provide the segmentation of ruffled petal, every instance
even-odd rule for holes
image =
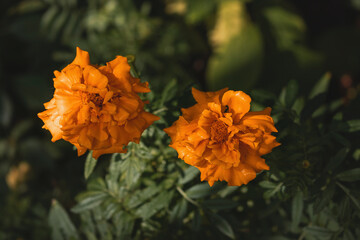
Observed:
[[[222,105],[224,106],[228,106],[229,108],[229,112],[233,113],[233,119],[235,123],[238,123],[243,116],[250,110],[250,105],[251,99],[248,95],[241,91],[234,91],[230,90],[226,92],[225,92],[223,96],[222,97]]]
[[[90,60],[89,53],[86,51],[81,50],[78,46],[76,49],[76,56],[73,62],[72,63],[83,67],[90,64]]]

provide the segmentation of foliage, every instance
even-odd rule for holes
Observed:
[[[360,59],[358,18],[360,6],[356,0],[333,1],[255,0],[172,0],[139,1],[135,0],[88,0],[19,0],[0,2],[0,183],[0,218],[0,239],[270,239],[274,240],[291,239],[356,239],[360,237],[359,225],[360,195],[357,184],[360,179],[360,157],[359,65]],[[146,109],[162,118],[144,132],[140,144],[129,144],[127,154],[113,154],[94,160],[91,155],[78,158],[70,145],[63,142],[51,143],[49,134],[41,130],[41,121],[35,117],[52,93],[52,71],[68,64],[74,56],[75,45],[89,51],[94,62],[106,62],[118,55],[135,55],[137,68],[142,80],[150,83],[152,92],[141,97],[152,102]],[[252,110],[261,110],[269,105],[278,130],[277,139],[282,145],[264,157],[271,170],[262,172],[246,186],[230,187],[224,182],[216,183],[211,189],[207,183],[201,183],[198,170],[183,163],[168,145],[170,140],[162,129],[169,126],[179,117],[180,108],[194,105],[189,89],[194,85],[198,88],[216,90],[222,87],[245,91],[252,96]],[[28,176],[18,178],[17,188],[11,188],[7,181],[10,169],[24,162],[31,166]]]

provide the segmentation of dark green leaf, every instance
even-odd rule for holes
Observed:
[[[154,197],[151,201],[143,205],[139,208],[137,209],[135,213],[139,216],[144,219],[148,219],[162,209],[168,207],[169,204],[172,198],[174,191],[168,192],[164,191],[166,192],[161,192],[158,196]]]
[[[356,169],[351,169],[340,173],[336,176],[339,180],[347,182],[359,181],[360,179],[360,168],[354,168]]]
[[[298,91],[298,85],[297,81],[293,80],[291,80],[288,84],[286,88],[285,101],[285,105],[289,108],[291,108],[293,105],[296,99]]]
[[[301,113],[301,120],[303,121],[311,117],[314,112],[325,102],[326,98],[326,94],[324,93],[323,93],[316,96],[306,103],[306,104],[302,112]]]
[[[78,239],[79,239],[79,237],[76,229],[74,225],[71,221],[68,215],[61,205],[54,199],[53,198],[52,204],[49,215],[49,224],[52,230],[52,239],[57,240]]]
[[[88,192],[85,198],[80,201],[76,206],[71,209],[71,211],[75,213],[79,213],[96,207],[102,203],[107,196],[108,198],[108,194],[101,191],[91,191],[93,192]]]
[[[316,84],[311,91],[309,95],[309,99],[311,99],[315,97],[320,94],[326,93],[328,89],[330,82],[331,77],[331,73],[327,72],[322,77]]]
[[[170,100],[176,95],[177,89],[177,83],[176,79],[172,79],[165,87],[162,94],[161,99],[161,105],[163,105]]]
[[[320,197],[317,198],[314,204],[314,213],[317,214],[321,212],[329,203],[333,197],[333,196],[335,192],[335,186],[336,185],[332,184],[328,186],[320,196]]]
[[[193,186],[186,190],[186,193],[190,198],[195,199],[204,197],[211,194],[211,190],[212,190],[208,183],[202,183]]]
[[[90,176],[94,169],[96,165],[97,161],[96,159],[92,157],[92,152],[91,150],[88,154],[87,158],[86,159],[84,171],[85,180],[86,178],[87,180],[89,176]]]
[[[303,193],[300,191],[298,191],[296,195],[294,197],[292,201],[292,213],[291,211],[292,219],[292,228],[295,229],[297,228],[301,220],[303,210],[304,202],[303,197]]]
[[[235,235],[231,226],[226,219],[217,214],[210,212],[209,216],[210,218],[210,220],[217,229],[225,235],[231,239],[235,239]]]
[[[349,151],[349,149],[347,148],[343,148],[339,150],[339,151],[335,156],[331,157],[329,163],[326,165],[325,170],[326,171],[332,170],[330,171],[332,171],[338,167],[346,157]]]
[[[359,210],[360,208],[360,201],[351,194],[350,190],[338,182],[337,181],[337,185],[345,192],[355,205]]]
[[[190,166],[184,171],[184,176],[180,178],[179,179],[179,184],[185,184],[195,178],[200,172],[196,167]]]
[[[218,210],[231,209],[236,207],[240,204],[229,199],[221,199],[217,198],[219,199],[209,199],[204,201],[203,205],[211,210]]]
[[[304,228],[304,232],[305,232],[307,236],[308,234],[317,238],[322,239],[330,239],[330,238],[334,232],[331,231],[325,228],[317,226],[309,226]]]
[[[161,187],[160,187],[156,185],[150,185],[150,186],[143,190],[138,191],[133,194],[130,198],[128,202],[128,207],[130,208],[134,208],[138,206],[155,195],[156,194],[161,190]]]
[[[178,202],[170,213],[169,218],[170,223],[175,223],[173,222],[181,223],[181,222],[186,215],[187,211],[187,203],[186,199],[182,198],[182,199],[178,201]]]

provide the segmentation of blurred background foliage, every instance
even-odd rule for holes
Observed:
[[[360,0],[354,0],[155,0],[151,1],[117,0],[14,0],[0,2],[0,212],[0,239],[244,239],[270,239],[275,240],[298,239],[360,239],[360,193],[357,187],[360,176],[360,121],[360,106]],[[143,81],[150,81],[153,92],[146,96],[151,102],[147,109],[162,117],[145,132],[140,145],[130,144],[128,154],[117,154],[102,157],[97,163],[90,155],[78,158],[70,145],[62,140],[51,144],[49,133],[41,129],[42,123],[36,116],[53,94],[52,71],[62,68],[74,59],[76,45],[89,52],[93,63],[104,63],[119,55],[135,55],[137,69]],[[194,104],[190,91],[191,85],[206,90],[217,90],[224,87],[245,91],[253,97],[253,111],[271,105],[278,130],[278,141],[283,144],[265,157],[272,170],[262,173],[245,187],[227,187],[225,183],[216,183],[212,189],[200,182],[198,171],[177,159],[176,152],[167,147],[170,139],[160,130],[170,125],[180,115],[180,108]]]

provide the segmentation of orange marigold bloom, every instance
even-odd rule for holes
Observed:
[[[130,141],[138,142],[143,131],[159,118],[152,114],[144,111],[144,103],[137,94],[142,93],[150,92],[147,82],[141,83],[139,79],[131,76],[130,71],[130,66],[127,61],[126,57],[118,56],[104,66],[91,65],[88,52],[82,50],[78,47],[76,57],[73,62],[64,68],[61,72],[55,71],[54,85],[55,89],[54,96],[49,102],[44,104],[47,110],[38,114],[39,118],[43,119],[44,124],[43,128],[48,129],[53,136],[52,142],[63,139],[75,145],[78,151],[79,156],[85,153],[88,149],[93,151],[93,157],[98,158],[101,154],[120,152],[127,152],[124,148]]]
[[[251,99],[248,95],[241,91],[234,91],[225,89],[215,92],[202,92],[193,88],[192,93],[197,102],[194,106],[182,110],[183,115],[170,127],[163,130],[172,138],[171,147],[175,149],[179,154],[179,158],[183,159],[186,163],[197,167],[201,173],[201,181],[207,180],[211,187],[215,181],[227,181],[228,185],[239,186],[247,183],[255,178],[257,173],[263,170],[270,170],[265,161],[261,156],[272,151],[272,149],[280,144],[276,142],[276,137],[271,135],[272,132],[278,132],[270,115],[271,108],[266,108],[265,110],[257,112],[249,112]]]

